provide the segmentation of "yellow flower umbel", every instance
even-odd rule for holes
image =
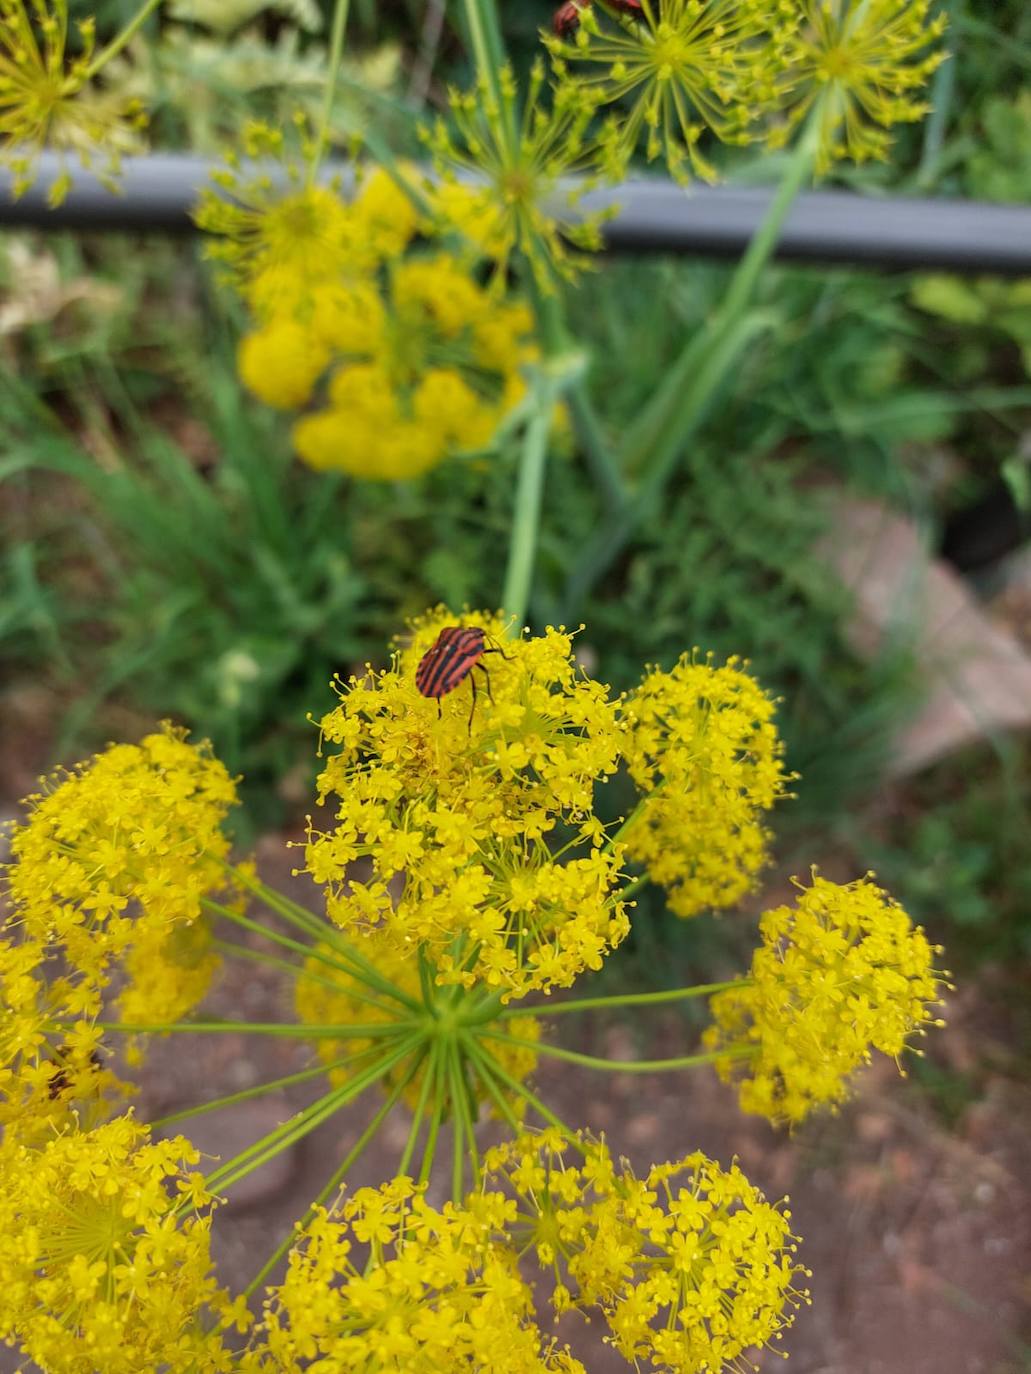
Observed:
[[[785,47],[786,118],[772,133],[770,146],[781,147],[793,131],[818,104],[818,170],[826,170],[835,160],[846,158],[856,162],[886,158],[892,143],[891,126],[922,119],[931,107],[919,96],[932,73],[947,57],[943,50],[926,51],[943,33],[947,22],[943,14],[931,19],[932,0],[800,0],[800,22]]]
[[[236,797],[234,782],[207,746],[190,745],[183,734],[170,729],[144,737],[139,745],[115,745],[76,771],[46,779],[43,792],[28,799],[29,817],[11,830],[11,859],[3,876],[11,910],[6,931],[26,937],[44,955],[60,954],[66,965],[64,977],[50,986],[59,990],[59,1003],[75,1016],[96,1016],[112,965],[119,960],[130,977],[122,1006],[152,1022],[169,1012],[181,1014],[203,995],[215,965],[204,949],[182,936],[181,929],[198,921],[203,896],[226,884],[223,861],[229,846],[220,826]],[[149,980],[146,1006],[132,989],[135,975]],[[165,976],[154,978],[159,965]]]
[[[14,194],[21,195],[34,182],[38,153],[48,146],[63,156],[74,153],[83,167],[92,168],[96,157],[102,158],[100,177],[108,182],[117,174],[120,156],[136,147],[138,131],[147,123],[139,103],[97,90],[91,86],[98,64],[94,62],[94,20],[86,19],[77,24],[79,51],[73,56],[68,54],[68,0],[0,0],[0,160],[15,173]],[[72,182],[66,167],[50,188],[49,204],[60,205]]]
[[[480,286],[468,268],[448,254],[396,261],[379,276],[350,289],[328,290],[316,304],[312,325],[337,363],[328,385],[329,405],[299,419],[293,430],[295,450],[313,469],[342,471],[366,479],[391,480],[416,478],[449,455],[487,447],[502,418],[526,391],[522,370],[536,355],[530,313],[523,305],[509,304]],[[259,390],[255,360],[247,351],[255,336],[245,343],[241,361],[245,381],[255,372],[252,389]]]
[[[278,182],[269,174],[246,180],[232,165],[217,177],[223,194],[207,193],[197,213],[198,223],[214,237],[207,250],[248,304],[257,325],[240,342],[239,370],[246,387],[267,404],[287,410],[321,402],[293,426],[297,454],[312,468],[376,480],[413,480],[452,455],[486,448],[502,418],[525,393],[524,367],[537,356],[528,309],[480,286],[474,264],[445,253],[409,252],[421,220],[410,196],[382,169],[361,177],[354,198],[345,201],[338,187],[313,185],[285,154],[282,134],[257,123],[249,128],[244,151],[282,164]]]
[[[756,122],[778,103],[781,62],[778,55],[790,18],[790,9],[771,0],[641,0],[637,14],[600,2],[581,7],[574,38],[544,36],[560,78],[585,89],[598,107],[625,100],[630,108],[613,116],[602,140],[617,165],[624,166],[642,139],[649,162],[663,155],[671,175],[684,182],[690,171],[710,181],[716,173],[698,146],[708,130],[724,143],[742,144],[753,140]]]
[[[842,886],[814,875],[811,887],[801,889],[794,907],[782,906],[763,914],[760,924],[762,943],[753,956],[750,978],[712,997],[713,1024],[704,1039],[710,1050],[729,1052],[716,1066],[724,1080],[738,1082],[741,1108],[778,1122],[797,1123],[816,1107],[833,1106],[848,1097],[848,1078],[877,1049],[898,1060],[912,1035],[924,1033],[924,1026],[943,1024],[933,1016],[945,983],[931,963],[937,951],[899,905],[867,879]]]
[[[380,930],[399,952],[412,957],[421,943],[434,963],[437,983],[486,986],[509,997],[571,984],[587,967],[596,969],[629,929],[618,894],[621,847],[609,844],[594,814],[594,791],[617,767],[624,733],[604,687],[577,672],[569,634],[551,628],[541,637],[504,640],[504,623],[495,615],[476,613],[456,617],[440,610],[414,623],[411,644],[396,654],[391,669],[340,683],[341,704],[320,722],[325,740],[336,747],[318,781],[321,800],[336,795],[335,827],[310,833],[306,870],[327,889],[327,915],[344,931]],[[415,683],[417,664],[446,624],[482,626],[501,650],[488,658],[491,692],[480,689],[472,712],[469,682],[437,701],[420,696]],[[359,879],[348,868],[360,856],[369,860],[368,874]]]
[[[219,1315],[228,1311],[227,1298],[212,1279],[209,1249],[210,1209],[215,1200],[205,1191],[201,1175],[187,1171],[200,1157],[183,1137],[151,1143],[147,1129],[125,1116],[86,1132],[68,1129],[37,1148],[7,1138],[0,1147],[0,1340],[13,1343],[50,1374],[131,1374],[160,1369],[168,1374],[211,1374],[234,1367],[219,1338],[207,1334]]]
[[[567,86],[553,93],[551,109],[544,108],[542,96],[546,81],[542,64],[534,64],[521,106],[513,72],[507,67],[497,74],[496,85],[482,79],[473,90],[450,92],[453,129],[442,119],[422,133],[445,185],[435,202],[443,227],[463,231],[494,260],[498,279],[503,280],[514,252],[522,252],[542,290],[553,290],[556,278],[572,279],[586,263],[582,253],[572,253],[567,244],[589,252],[601,248],[601,215],[574,216],[576,195],[560,185],[561,180],[590,164],[593,146],[587,132],[594,113],[594,104],[579,87]]]
[[[499,1239],[506,1213],[503,1199],[477,1200],[471,1210],[448,1203],[441,1212],[430,1207],[410,1179],[401,1176],[377,1189],[363,1188],[334,1215],[320,1209],[291,1255],[287,1275],[270,1300],[260,1337],[259,1369],[291,1374],[314,1367],[357,1374],[467,1374],[585,1374],[579,1362],[541,1336],[534,1323],[531,1293],[519,1275],[515,1254]],[[368,1245],[369,1260],[357,1249]]]
[[[552,1301],[556,1309],[601,1307],[612,1333],[607,1339],[632,1365],[679,1374],[719,1374],[723,1371],[751,1371],[745,1352],[775,1340],[794,1321],[794,1310],[809,1296],[793,1286],[794,1277],[807,1272],[795,1263],[796,1239],[789,1230],[790,1212],[769,1204],[735,1164],[726,1171],[699,1151],[678,1161],[653,1166],[642,1180],[635,1177],[625,1160],[618,1170],[603,1140],[570,1140],[552,1130],[523,1136],[490,1152],[485,1160],[487,1187],[502,1186],[515,1192],[518,1206],[509,1227],[516,1245],[533,1248],[542,1266],[552,1270],[557,1281]]]
[[[754,886],[756,876],[767,861],[768,834],[762,816],[784,792],[786,778],[781,759],[783,748],[772,720],[775,704],[732,657],[721,668],[685,657],[669,672],[653,670],[625,701],[624,710],[630,729],[625,753],[631,775],[644,800],[622,833],[628,858],[645,864],[650,878],[667,889],[670,909],[682,918],[734,904]]]

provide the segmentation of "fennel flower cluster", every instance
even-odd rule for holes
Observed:
[[[14,195],[22,195],[35,181],[39,152],[47,146],[60,154],[62,169],[50,188],[47,199],[52,207],[62,203],[73,180],[67,166],[67,155],[74,155],[84,168],[95,169],[105,182],[113,185],[122,155],[137,148],[146,117],[139,102],[98,88],[94,79],[103,63],[95,54],[95,23],[91,17],[79,21],[70,44],[68,0],[0,0],[0,161],[14,173]]]
[[[201,1156],[183,1136],[152,1142],[148,1129],[125,1115],[85,1132],[69,1126],[43,1143],[29,1145],[7,1136],[0,1146],[0,1339],[13,1343],[50,1374],[133,1374],[159,1368],[171,1374],[219,1374],[234,1367],[219,1337],[209,1334],[199,1319],[203,1309],[234,1321],[242,1315],[212,1278],[209,1239],[213,1199],[195,1166]]]
[[[570,635],[551,628],[540,637],[510,639],[490,661],[490,695],[481,690],[471,713],[467,692],[452,692],[439,703],[419,695],[415,681],[417,664],[453,616],[442,609],[414,623],[410,643],[396,652],[392,668],[338,684],[341,704],[321,721],[322,738],[333,748],[318,779],[320,801],[335,797],[333,828],[309,831],[307,872],[326,889],[326,914],[344,932],[379,931],[403,954],[426,948],[441,985],[486,986],[508,998],[569,986],[587,968],[597,968],[629,930],[625,905],[618,896],[622,848],[609,842],[593,810],[595,789],[617,770],[625,731],[605,688],[576,670]],[[483,627],[499,645],[506,629],[501,617],[467,612],[457,622]],[[557,853],[549,840],[560,826],[566,836]],[[360,878],[352,866],[359,857],[368,863]]]
[[[532,1292],[520,1276],[515,1253],[502,1240],[506,1211],[503,1198],[470,1198],[467,1206],[447,1202],[441,1211],[431,1207],[410,1179],[401,1176],[376,1189],[362,1188],[333,1215],[321,1208],[291,1253],[287,1276],[268,1301],[264,1323],[258,1334],[259,1369],[294,1374],[312,1367],[366,1374],[450,1374],[488,1370],[495,1374],[584,1374],[583,1365],[541,1334],[533,1320]]]
[[[27,799],[28,818],[11,831],[11,862],[5,867],[3,887],[10,910],[7,926],[46,953],[60,953],[67,966],[60,987],[65,1007],[83,1016],[97,1015],[114,963],[132,966],[151,980],[151,995],[181,1001],[181,989],[160,990],[167,974],[198,963],[195,948],[178,933],[198,920],[203,896],[226,885],[225,862],[229,846],[221,826],[236,797],[235,784],[209,747],[189,744],[183,733],[168,727],[143,739],[139,745],[115,745],[78,770],[44,779],[42,792]]]
[[[313,184],[285,159],[282,133],[253,124],[244,137],[247,156],[283,162],[283,180],[264,174],[248,176],[233,165],[218,175],[219,190],[205,193],[195,217],[210,236],[207,249],[246,302],[255,324],[239,346],[239,375],[249,390],[268,405],[288,410],[306,409],[292,427],[295,451],[311,467],[378,481],[417,478],[449,456],[488,448],[499,422],[526,392],[525,367],[537,356],[528,308],[481,284],[468,254],[451,252],[437,238],[417,246],[414,240],[430,226],[414,207],[419,188],[406,189],[380,168],[365,174],[350,201],[336,187]]]
[[[772,703],[740,664],[682,658],[668,673],[652,667],[637,690],[619,699],[577,665],[566,630],[514,636],[502,614],[465,613],[483,651],[437,700],[418,691],[419,663],[457,619],[441,607],[414,621],[388,667],[336,682],[339,704],[323,718],[320,797],[333,819],[307,831],[305,870],[323,889],[325,912],[316,913],[262,883],[249,863],[228,867],[222,826],[235,785],[208,750],[167,729],[52,781],[14,832],[5,883],[13,907],[1,941],[0,1337],[53,1374],[154,1369],[194,1374],[365,1371],[369,1374],[584,1374],[574,1354],[540,1331],[534,1301],[604,1321],[607,1341],[634,1367],[672,1374],[747,1374],[750,1350],[776,1346],[807,1296],[788,1215],[742,1175],[697,1151],[637,1174],[602,1142],[561,1122],[530,1086],[539,1056],[567,1057],[525,996],[567,986],[602,963],[627,932],[643,865],[685,915],[753,884],[760,865],[762,814],[784,791]],[[943,981],[923,932],[870,881],[839,886],[816,876],[794,905],[766,913],[750,974],[715,994],[704,1053],[648,1063],[648,1071],[710,1064],[739,1087],[741,1107],[789,1124],[846,1098],[851,1077],[875,1048],[897,1057],[933,1019]],[[187,1137],[159,1140],[117,1106],[128,1089],[107,1067],[117,1038],[140,1032],[268,1032],[310,1041],[313,1064],[288,1078],[179,1111],[163,1125],[295,1082],[324,1079],[322,1094],[235,1156],[205,1169]],[[214,1206],[253,1170],[377,1085],[386,1097],[294,1233],[234,1300],[213,1279],[208,1243]],[[271,965],[294,980],[295,1024],[181,1020],[202,992],[197,976],[224,921],[272,941]],[[411,1109],[406,1141],[390,1181],[325,1205],[400,1098]],[[243,1349],[229,1330],[251,1327],[246,1301],[284,1255],[288,1261]],[[622,770],[640,795],[623,821],[605,806],[608,782]],[[442,1138],[453,1152],[449,1201],[427,1202]],[[490,1110],[509,1138],[481,1156],[476,1126]],[[519,1259],[534,1257],[547,1279],[536,1301]],[[288,924],[290,935],[243,912],[245,898]],[[732,871],[721,886],[700,854]],[[118,996],[124,1021],[99,1020]],[[550,1124],[528,1131],[530,1113]]]
[[[689,0],[574,0],[556,34],[543,36],[560,86],[582,91],[584,100],[609,115],[597,142],[610,166],[623,168],[639,146],[650,162],[662,157],[672,177],[685,182],[692,174],[712,181],[718,172],[703,146],[707,135],[729,144],[764,142],[780,148],[811,114],[817,170],[824,171],[839,157],[859,161],[887,156],[893,125],[920,119],[930,109],[920,93],[945,54],[934,46],[944,30],[945,18],[931,16],[931,0]]]
[[[608,1341],[632,1364],[677,1374],[715,1374],[752,1369],[745,1352],[779,1339],[808,1293],[793,1281],[808,1272],[795,1262],[797,1240],[790,1232],[790,1212],[768,1203],[734,1163],[727,1171],[700,1152],[654,1166],[639,1180],[626,1161],[614,1161],[604,1140],[568,1139],[555,1130],[524,1134],[487,1153],[484,1190],[499,1187],[517,1202],[508,1227],[516,1245],[533,1250],[541,1266],[555,1275],[552,1302],[556,1310],[600,1308],[609,1329]]]
[[[750,977],[711,998],[714,1025],[705,1033],[705,1044],[715,1052],[728,1052],[716,1065],[722,1078],[738,1083],[741,1108],[779,1122],[798,1123],[818,1107],[833,1107],[847,1097],[849,1079],[875,1048],[898,1061],[910,1037],[942,1022],[934,1017],[945,979],[933,967],[933,957],[941,952],[887,894],[866,879],[840,886],[814,874],[810,887],[802,888],[794,906],[782,906],[765,913],[760,922],[761,943],[753,955]]]
[[[608,121],[602,141],[622,168],[642,141],[648,162],[663,156],[671,176],[683,182],[693,173],[711,181],[717,173],[700,146],[704,134],[711,133],[724,143],[741,144],[756,139],[758,122],[778,107],[781,94],[782,51],[793,24],[793,6],[771,0],[642,0],[636,5],[578,5],[574,36],[546,35],[544,40],[561,83],[587,91],[599,109],[619,102],[618,112]]]
[[[769,132],[770,147],[782,147],[794,129],[812,115],[816,120],[817,169],[825,172],[834,161],[845,159],[858,163],[887,157],[893,141],[890,131],[893,125],[920,121],[932,108],[920,94],[947,54],[933,46],[946,30],[946,15],[932,16],[932,0],[801,0],[799,20],[785,46],[785,94],[780,122]]]
[[[773,722],[775,705],[736,657],[719,667],[684,656],[670,672],[652,671],[628,698],[624,709],[632,726],[625,751],[630,774],[647,799],[623,837],[629,857],[645,865],[651,880],[667,888],[670,910],[685,918],[706,909],[729,907],[751,890],[765,861],[770,836],[762,818],[783,794],[788,779],[782,764],[783,748]]]
[[[419,132],[432,155],[441,184],[434,194],[435,215],[442,230],[456,231],[480,249],[493,264],[497,279],[503,279],[515,254],[521,254],[542,291],[554,291],[557,279],[572,280],[588,261],[584,254],[602,247],[601,225],[614,211],[579,214],[578,201],[595,176],[593,165],[603,150],[590,129],[598,104],[584,88],[567,84],[551,91],[547,102],[544,63],[534,63],[522,96],[512,69],[507,66],[489,76],[482,73],[473,89],[449,91],[450,122],[442,117]],[[590,174],[579,186],[568,181],[577,172]],[[612,180],[619,172],[611,166],[606,169]]]

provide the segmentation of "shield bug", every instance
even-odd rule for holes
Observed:
[[[454,690],[469,676],[472,690],[472,701],[469,720],[470,730],[476,703],[476,683],[471,673],[478,667],[484,672],[488,694],[492,701],[489,676],[481,660],[488,653],[502,653],[501,648],[489,646],[487,632],[480,627],[447,626],[442,629],[431,647],[423,655],[416,670],[416,688],[422,696],[438,701],[438,712],[441,698]]]

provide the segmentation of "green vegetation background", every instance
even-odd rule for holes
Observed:
[[[331,674],[384,658],[388,640],[427,602],[492,606],[499,595],[496,550],[507,534],[513,474],[507,460],[444,466],[420,484],[377,487],[309,473],[291,458],[287,422],[246,396],[235,378],[234,351],[241,324],[194,242],[39,235],[0,239],[0,290],[23,307],[21,322],[0,332],[0,536],[0,693],[42,683],[60,708],[48,727],[48,763],[71,758],[156,716],[185,721],[245,777],[250,832],[296,818],[308,806],[316,734],[307,717],[325,709]],[[1001,487],[1026,508],[1031,387],[1031,283],[775,268],[764,282],[764,303],[781,321],[754,352],[682,463],[673,501],[583,604],[569,605],[563,588],[598,512],[574,453],[558,454],[551,465],[533,616],[587,625],[579,643],[598,675],[623,689],[652,661],[668,664],[686,647],[747,655],[765,686],[785,698],[780,718],[800,796],[778,816],[788,848],[802,827],[870,853],[918,917],[949,915],[993,953],[1031,944],[1031,863],[1022,841],[1029,812],[1026,754],[991,751],[920,779],[885,832],[858,805],[873,793],[895,729],[921,695],[903,644],[889,644],[874,662],[858,659],[845,634],[850,598],[812,551],[842,490],[886,501],[935,534],[949,516]],[[278,118],[289,103],[318,98],[325,10],[312,0],[175,0],[121,75],[145,86],[157,145],[215,150],[251,114]],[[903,138],[894,164],[849,175],[862,188],[1031,202],[1031,12],[1022,1],[952,0],[952,60],[936,76],[933,117]],[[705,261],[607,259],[571,306],[602,414],[615,432],[637,412],[661,372],[722,290],[727,269]],[[464,72],[461,44],[445,24],[429,67],[424,4],[355,0],[354,34],[335,122],[341,131],[373,123],[414,153],[413,117]],[[520,63],[529,62],[550,4],[506,5],[508,35]],[[82,5],[110,29],[129,15],[131,0]],[[769,176],[768,161],[734,166],[737,178]],[[26,285],[26,252],[42,286]]]

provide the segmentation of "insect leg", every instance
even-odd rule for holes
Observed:
[[[475,711],[477,695],[476,683],[473,673],[469,672],[469,679],[471,686],[471,703],[470,714],[468,724],[468,731],[470,735]]]

